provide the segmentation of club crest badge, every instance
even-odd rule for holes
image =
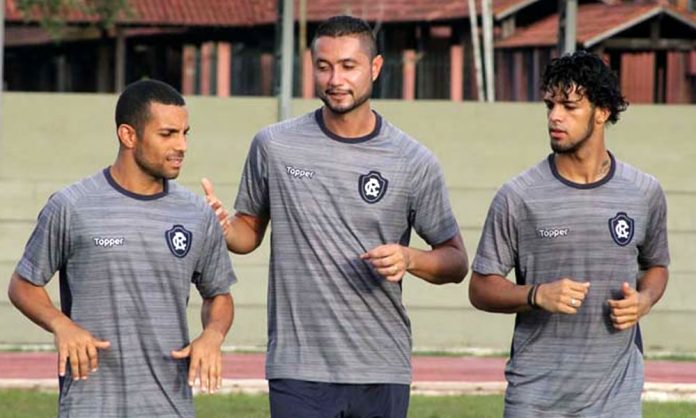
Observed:
[[[171,229],[165,232],[166,241],[169,248],[173,255],[179,258],[183,258],[187,255],[192,244],[192,233],[186,229],[181,225],[174,225]]]
[[[367,174],[359,176],[359,193],[363,200],[368,203],[373,204],[381,200],[387,191],[388,185],[388,180],[382,177],[380,173],[376,171],[371,171]]]
[[[625,246],[631,242],[634,234],[634,220],[628,216],[625,212],[618,212],[613,218],[609,219],[609,227],[611,235],[616,244],[620,246]]]

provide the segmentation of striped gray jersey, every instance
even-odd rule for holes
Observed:
[[[498,192],[491,205],[472,269],[482,275],[494,274],[506,276],[514,267],[518,284],[542,284],[566,277],[591,284],[587,298],[576,315],[554,314],[538,309],[517,314],[510,358],[507,367],[506,417],[640,417],[640,397],[643,384],[643,367],[638,326],[622,332],[612,327],[607,300],[622,298],[622,282],[628,282],[634,289],[642,270],[655,266],[667,266],[669,262],[666,225],[666,206],[664,194],[657,180],[612,157],[611,171],[604,179],[592,184],[574,184],[557,174],[552,156],[505,184]]]
[[[170,353],[189,344],[186,310],[192,282],[204,299],[228,292],[231,284],[236,281],[217,219],[204,200],[173,182],[165,182],[165,190],[158,195],[142,196],[123,190],[105,170],[53,194],[40,213],[36,227],[17,266],[17,273],[35,285],[43,286],[59,271],[62,310],[75,322],[98,338],[110,341],[110,348],[99,352],[99,367],[87,380],[73,381],[70,372],[61,380],[60,417],[114,417],[137,416],[160,417],[189,417],[194,415],[191,392],[187,384],[188,360],[174,360]]]
[[[374,271],[359,255],[377,246],[389,243],[408,245],[412,228],[432,246],[443,242],[458,234],[458,226],[453,216],[439,163],[426,148],[378,116],[375,130],[364,138],[344,139],[333,134],[325,127],[319,110],[295,119],[268,127],[257,134],[251,145],[235,207],[240,212],[271,219],[271,252],[268,299],[268,333],[267,377],[342,383],[387,383],[408,384],[411,380],[411,340],[410,323],[401,299],[401,283],[388,282]]]

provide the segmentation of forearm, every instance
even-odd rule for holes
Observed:
[[[248,254],[257,248],[262,242],[268,222],[269,221],[240,213],[236,213],[229,222],[228,226],[224,230],[225,240],[229,251],[238,254]]]
[[[669,273],[667,267],[650,267],[638,281],[637,289],[645,302],[643,315],[648,313],[652,306],[654,306],[661,298],[665,291],[668,280]]]
[[[201,311],[201,318],[204,332],[211,331],[217,334],[221,337],[220,343],[222,343],[232,324],[234,317],[234,305],[232,297],[229,293],[225,293],[209,298],[204,299]]]
[[[460,283],[464,278],[468,272],[468,258],[461,238],[458,234],[455,239],[451,240],[447,245],[436,246],[429,250],[421,250],[412,248],[408,248],[410,264],[407,271],[413,275],[434,284],[456,283]]]
[[[472,304],[477,308],[485,311],[501,313],[515,313],[529,310],[531,307],[528,303],[528,297],[531,285],[517,285],[504,277],[497,275],[483,275],[473,272],[470,280],[469,293],[469,297]]]
[[[26,317],[49,332],[54,333],[58,324],[72,321],[68,317],[55,307],[44,288],[30,283],[14,272],[12,276],[8,290],[8,297],[15,307],[23,313]]]

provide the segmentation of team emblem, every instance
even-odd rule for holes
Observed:
[[[174,225],[171,229],[165,232],[165,237],[170,250],[176,257],[182,258],[186,256],[192,244],[192,233],[186,229],[181,225]]]
[[[616,244],[620,246],[625,246],[631,242],[634,234],[634,220],[625,213],[623,212],[618,212],[613,218],[609,219],[609,227],[611,235]]]
[[[371,171],[367,174],[359,176],[359,192],[361,197],[368,203],[372,204],[377,202],[382,199],[386,192],[388,187],[388,180],[382,177],[380,173],[376,171]]]

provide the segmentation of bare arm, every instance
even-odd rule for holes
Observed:
[[[514,313],[526,311],[533,308],[528,301],[532,285],[518,285],[502,276],[493,274],[489,275],[483,275],[473,272],[469,287],[469,297],[472,304],[477,308],[485,311],[503,313]],[[589,282],[580,282],[567,278],[561,278],[555,281],[538,285],[532,302],[542,309],[553,313],[575,314],[580,309],[590,287]]]
[[[644,316],[648,314],[653,306],[657,303],[664,293],[668,280],[669,273],[667,267],[656,266],[648,269],[638,282],[637,290],[630,287],[626,281],[622,286],[623,299],[611,300],[608,302],[611,310],[610,316],[615,328],[620,330],[624,330],[632,327]]]
[[[59,354],[59,360],[58,371],[60,376],[64,376],[66,372],[66,361],[70,362],[73,380],[87,379],[89,372],[96,371],[98,364],[98,349],[105,349],[110,346],[110,342],[100,340],[94,337],[86,330],[80,327],[54,306],[48,294],[44,288],[33,284],[21,277],[18,273],[14,272],[12,276],[8,290],[9,299],[24,315],[37,324],[54,335],[56,348]]]
[[[379,246],[362,255],[362,259],[370,262],[377,272],[390,281],[396,282],[402,279],[406,272],[434,284],[457,283],[462,282],[468,271],[468,258],[461,235],[457,233],[454,237],[425,251],[396,244],[388,244]]]
[[[257,248],[262,242],[269,220],[248,214],[236,213],[231,218],[219,198],[215,195],[213,185],[209,180],[204,178],[201,183],[205,193],[206,199],[211,207],[215,212],[223,231],[228,250],[236,254],[248,254]]]
[[[221,349],[226,335],[232,324],[234,316],[234,304],[230,293],[226,293],[203,299],[201,314],[203,329],[201,335],[184,348],[172,352],[172,357],[179,359],[190,357],[188,380],[189,385],[193,386],[198,377],[201,391],[212,393],[221,388],[222,380],[222,356]]]

